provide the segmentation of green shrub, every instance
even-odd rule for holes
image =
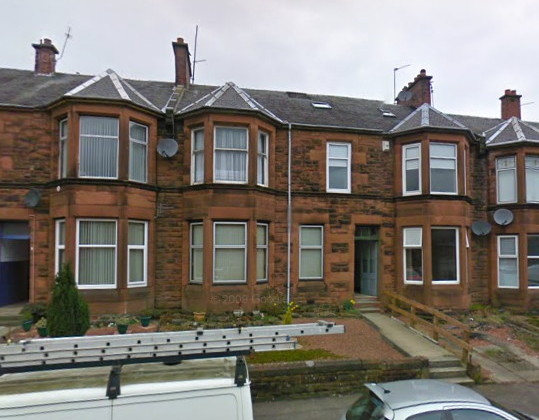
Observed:
[[[286,300],[283,293],[281,293],[277,288],[271,287],[263,291],[260,297],[260,303],[259,308],[261,312],[267,315],[278,317],[282,314],[287,310],[287,305]]]
[[[23,308],[20,313],[23,320],[31,320],[35,323],[42,318],[46,316],[47,312],[47,306],[44,302],[34,303],[26,304]]]
[[[55,283],[52,292],[52,298],[47,311],[47,315],[49,334],[51,337],[74,336],[83,336],[90,327],[89,309],[87,304],[79,293],[75,283],[73,274],[68,264],[64,264],[56,276]]]

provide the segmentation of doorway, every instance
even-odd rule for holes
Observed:
[[[29,254],[30,246],[28,223],[24,222],[4,222],[0,221],[0,306],[10,305],[11,304],[28,301],[29,297],[29,274],[30,258]]]
[[[378,277],[379,255],[379,228],[376,226],[357,226],[355,234],[354,291],[360,294],[374,296],[378,296]]]

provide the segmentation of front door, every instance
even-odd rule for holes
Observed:
[[[378,227],[358,227],[356,232],[355,243],[355,292],[366,295],[374,296],[378,296]]]
[[[28,301],[29,293],[29,235],[28,224],[23,222],[4,222],[0,221],[0,306],[16,303]]]

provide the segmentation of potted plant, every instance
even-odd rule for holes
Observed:
[[[125,316],[120,316],[122,317],[117,318],[115,322],[116,324],[117,330],[119,334],[126,334],[127,332],[130,321],[129,317]]]
[[[205,321],[206,313],[207,312],[193,312],[194,321],[201,322]]]
[[[235,316],[239,318],[240,317],[244,315],[244,313],[243,309],[240,308],[233,311],[233,312]]]
[[[147,315],[141,315],[139,319],[142,327],[148,327],[151,321],[151,316]]]
[[[30,331],[31,328],[33,324],[33,318],[31,313],[25,313],[25,315],[23,317],[21,325],[24,331],[26,332]]]
[[[48,334],[47,323],[47,319],[43,317],[42,317],[36,322],[36,326],[39,336],[42,337],[46,337]]]

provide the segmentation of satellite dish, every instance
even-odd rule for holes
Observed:
[[[178,144],[176,140],[172,138],[164,138],[160,140],[159,141],[157,147],[157,151],[159,155],[164,157],[167,158],[173,157],[178,151]]]
[[[30,208],[34,208],[39,204],[41,196],[41,192],[36,189],[32,189],[28,191],[24,197],[24,202],[26,206]]]
[[[513,220],[514,217],[512,211],[508,209],[500,208],[494,212],[493,217],[494,220],[498,225],[503,226],[509,225]]]
[[[409,101],[413,96],[412,92],[411,92],[407,90],[403,90],[398,94],[397,98],[400,102]]]
[[[490,223],[486,221],[480,220],[481,221],[476,221],[472,223],[471,228],[472,231],[475,235],[480,236],[484,236],[488,235],[491,231],[492,227]]]

